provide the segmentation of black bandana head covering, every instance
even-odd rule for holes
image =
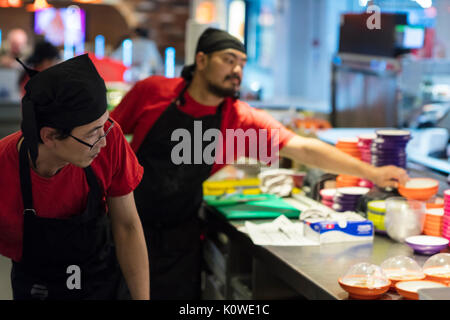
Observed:
[[[21,129],[34,165],[38,155],[39,129],[45,126],[60,129],[70,129],[90,123],[101,117],[107,111],[106,89],[104,81],[100,76],[88,55],[84,54],[68,60],[40,72],[25,67],[25,69],[31,78],[25,86],[26,93],[22,100],[22,118]]]
[[[244,44],[238,39],[227,32],[219,29],[212,28],[208,28],[203,32],[198,41],[196,50],[196,54],[199,52],[203,52],[207,54],[227,49],[234,49],[244,53],[247,53]],[[194,64],[186,66],[182,69],[181,76],[187,81],[191,81],[193,76],[194,71],[196,66],[194,62]]]

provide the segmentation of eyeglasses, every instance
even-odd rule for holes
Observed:
[[[99,137],[93,144],[90,144],[70,134],[68,135],[77,141],[87,146],[92,150],[97,143],[100,142],[101,139],[105,138],[114,126],[114,122],[112,119],[108,118],[108,120],[111,124],[104,134]]]

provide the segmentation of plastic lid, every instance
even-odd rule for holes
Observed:
[[[375,212],[385,213],[386,209],[386,204],[385,200],[376,200],[368,202],[368,209]]]
[[[409,257],[405,256],[397,256],[385,260],[380,266],[387,277],[393,280],[401,280],[416,279],[423,278],[424,274],[421,268],[416,261]]]
[[[364,287],[369,288],[378,288],[386,286],[390,283],[387,277],[379,266],[373,264],[367,263],[359,263],[352,266],[348,271],[342,278],[342,282],[347,285],[354,286]]]
[[[450,278],[450,254],[448,253],[441,253],[434,255],[427,260],[424,265],[423,268],[424,273],[431,275],[437,276],[446,277]]]

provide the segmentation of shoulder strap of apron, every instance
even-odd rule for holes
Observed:
[[[102,195],[101,194],[101,189],[99,183],[95,174],[91,166],[87,166],[89,167],[84,168],[84,170],[88,184],[89,185],[90,191],[96,198],[96,199],[100,199]]]
[[[30,169],[28,159],[28,149],[27,140],[23,139],[19,152],[19,165],[20,181],[22,198],[24,209],[24,213],[30,211],[36,214],[33,205]]]

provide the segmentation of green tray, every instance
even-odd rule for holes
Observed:
[[[281,198],[274,195],[262,194],[257,195],[244,195],[234,196],[227,199],[217,199],[217,196],[204,196],[204,199],[207,204],[215,208],[229,220],[236,219],[265,219],[276,218],[281,215],[284,215],[289,218],[298,218],[301,212],[300,210],[290,205]],[[264,200],[248,201],[254,198],[265,198]],[[241,201],[246,201],[245,204]]]

